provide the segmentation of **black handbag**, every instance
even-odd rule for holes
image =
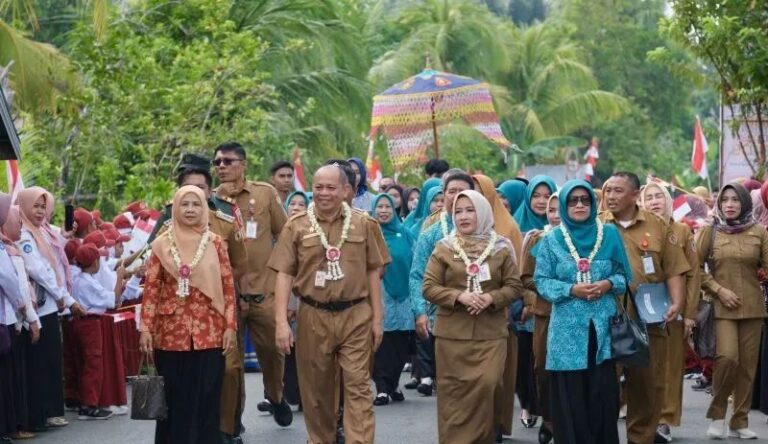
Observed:
[[[164,378],[157,375],[153,360],[150,353],[146,353],[147,371],[146,375],[139,375],[133,380],[132,389],[131,419],[138,420],[163,420],[167,419],[167,408]],[[140,372],[143,366],[144,360],[143,355],[139,366]]]
[[[714,321],[714,307],[712,302],[703,298],[700,300],[696,320],[696,326],[693,331],[693,342],[694,350],[700,358],[715,358],[716,350],[716,341]]]
[[[649,339],[646,324],[640,319],[635,320],[630,317],[627,310],[627,300],[631,300],[636,312],[638,310],[633,296],[628,289],[623,304],[617,304],[618,308],[616,314],[610,318],[612,357],[616,362],[628,367],[640,367],[647,366],[650,362]]]

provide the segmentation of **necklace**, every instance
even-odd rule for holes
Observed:
[[[175,295],[181,298],[185,298],[189,296],[190,292],[190,277],[192,269],[198,265],[202,258],[207,248],[210,237],[210,232],[208,228],[203,233],[192,261],[190,264],[183,264],[180,257],[175,241],[173,227],[169,231],[171,253],[174,263],[178,270],[179,276],[178,287]]]
[[[485,249],[475,261],[471,261],[461,245],[459,238],[454,230],[451,234],[451,238],[453,249],[457,253],[464,263],[466,267],[467,279],[467,291],[470,292],[482,293],[482,289],[480,281],[481,264],[483,264],[491,252],[498,239],[498,235],[495,231],[491,231],[489,242]]]
[[[578,253],[569,233],[563,223],[559,227],[563,234],[566,245],[577,266],[577,270],[576,279],[577,283],[592,283],[591,268],[591,264],[600,248],[603,240],[603,224],[598,218],[597,223],[597,236],[595,244],[592,250],[587,258],[581,258]]]
[[[447,212],[443,211],[441,211],[440,216],[440,222],[442,233],[444,238],[449,236],[450,235],[447,222],[448,221],[448,217]]]
[[[307,210],[307,214],[313,231],[319,234],[321,243],[326,252],[326,258],[328,262],[328,269],[326,273],[326,279],[333,281],[341,280],[345,277],[341,269],[340,263],[342,246],[347,239],[351,222],[351,210],[349,206],[346,202],[342,202],[343,223],[341,236],[338,244],[334,246],[330,245],[326,235],[318,223],[315,211],[315,203],[311,202]]]

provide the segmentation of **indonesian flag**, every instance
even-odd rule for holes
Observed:
[[[18,165],[17,160],[8,160],[6,163],[6,175],[7,177],[9,194],[11,195],[11,202],[15,202],[16,197],[20,191],[24,189],[24,185]]]
[[[595,174],[595,168],[597,164],[599,157],[598,143],[597,138],[593,137],[588,148],[584,158],[586,162],[585,169],[585,179],[589,182]]]
[[[694,130],[693,148],[691,160],[691,167],[693,171],[697,173],[700,178],[704,179],[708,179],[708,171],[706,159],[706,154],[708,151],[708,145],[700,124],[699,118],[697,115]]]
[[[294,180],[294,187],[296,191],[304,192],[306,189],[306,183],[303,166],[301,162],[301,157],[299,148],[295,147],[293,151]]]
[[[679,196],[673,200],[673,219],[678,222],[680,221],[692,211],[692,209],[688,203],[685,194]]]
[[[372,140],[369,144],[368,153],[366,161],[366,167],[368,180],[371,185],[374,189],[378,191],[381,180],[383,176],[381,170],[380,162],[377,156],[374,155],[374,141]]]

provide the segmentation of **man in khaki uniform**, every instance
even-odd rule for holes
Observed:
[[[344,200],[350,189],[349,181],[342,169],[336,166],[324,166],[315,173],[313,186],[314,200],[307,213],[298,214],[286,224],[269,262],[269,267],[278,273],[275,288],[276,307],[275,316],[277,345],[283,353],[289,353],[293,340],[286,314],[291,289],[299,298],[303,306],[298,310],[296,347],[299,383],[309,441],[313,444],[331,444],[336,442],[336,426],[337,368],[341,369],[344,392],[344,426],[347,444],[374,443],[374,419],[370,381],[370,357],[380,343],[383,333],[383,310],[381,296],[380,271],[389,261],[388,253],[379,249],[383,242],[380,229],[371,218],[352,210]],[[347,239],[342,238],[343,228],[348,223]]]
[[[239,228],[242,224],[237,219],[238,211],[233,201],[227,198],[220,198],[211,195],[212,179],[209,171],[210,161],[205,157],[195,154],[185,154],[178,169],[177,182],[178,187],[189,185],[196,186],[205,192],[210,213],[209,222],[211,231],[221,236],[227,248],[228,256],[234,272],[235,279],[239,279],[238,270],[242,271],[248,262],[242,234]],[[225,367],[220,406],[220,429],[223,434],[223,440],[225,444],[232,442],[239,435],[241,427],[240,421],[244,405],[244,370],[239,352],[232,352],[225,355]],[[172,206],[167,205],[163,214],[164,222],[159,222],[152,238],[159,236],[170,227]]]
[[[621,172],[613,175],[604,186],[604,198],[609,211],[600,216],[604,222],[613,224],[620,230],[633,273],[632,291],[644,283],[666,283],[671,300],[665,319],[669,322],[677,319],[684,309],[685,301],[685,274],[690,268],[680,241],[672,230],[668,222],[648,212],[639,209],[636,203],[640,192],[639,178],[634,174]],[[649,325],[650,363],[646,368],[625,368],[626,382],[625,388],[627,407],[627,430],[628,442],[636,444],[651,444],[654,440],[664,401],[664,385],[666,369],[667,331],[659,325]]]
[[[274,299],[269,293],[267,283],[268,277],[267,262],[272,251],[273,243],[285,224],[287,217],[275,188],[266,183],[245,181],[246,159],[245,150],[241,145],[232,142],[219,145],[215,151],[214,164],[221,183],[215,194],[233,199],[241,212],[244,226],[243,231],[248,260],[237,282],[238,287],[241,325],[247,327],[261,367],[266,395],[277,424],[284,427],[292,423],[292,413],[290,407],[283,399],[284,358],[275,346]],[[244,327],[241,331],[241,352],[244,352]]]

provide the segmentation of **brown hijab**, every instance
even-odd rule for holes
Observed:
[[[55,272],[58,285],[62,285],[66,284],[66,276],[64,271],[51,244],[54,240],[49,238],[44,231],[43,224],[36,225],[33,221],[33,209],[36,201],[42,196],[46,202],[46,216],[52,213],[53,202],[48,191],[38,186],[34,186],[20,191],[17,198],[23,228],[27,229],[31,234],[41,255],[47,260]]]
[[[205,196],[202,190],[195,186],[184,186],[179,189],[174,196],[172,210],[172,230],[168,230],[151,244],[152,252],[157,256],[165,270],[178,280],[179,273],[171,252],[171,234],[173,236],[182,264],[188,264],[192,262],[204,233],[208,229],[209,221],[209,213]],[[198,289],[209,298],[215,310],[224,315],[225,307],[219,258],[213,242],[213,235],[212,233],[201,260],[191,271],[190,278],[190,285]],[[187,226],[181,223],[182,213],[181,203],[183,198],[191,193],[199,199],[202,209],[202,216],[197,226]]]
[[[503,204],[497,192],[492,179],[484,175],[478,175],[472,176],[478,186],[478,190],[486,199],[490,203],[493,214],[495,229],[497,233],[509,239],[514,247],[515,251],[518,255],[522,252],[523,237],[517,223]]]

